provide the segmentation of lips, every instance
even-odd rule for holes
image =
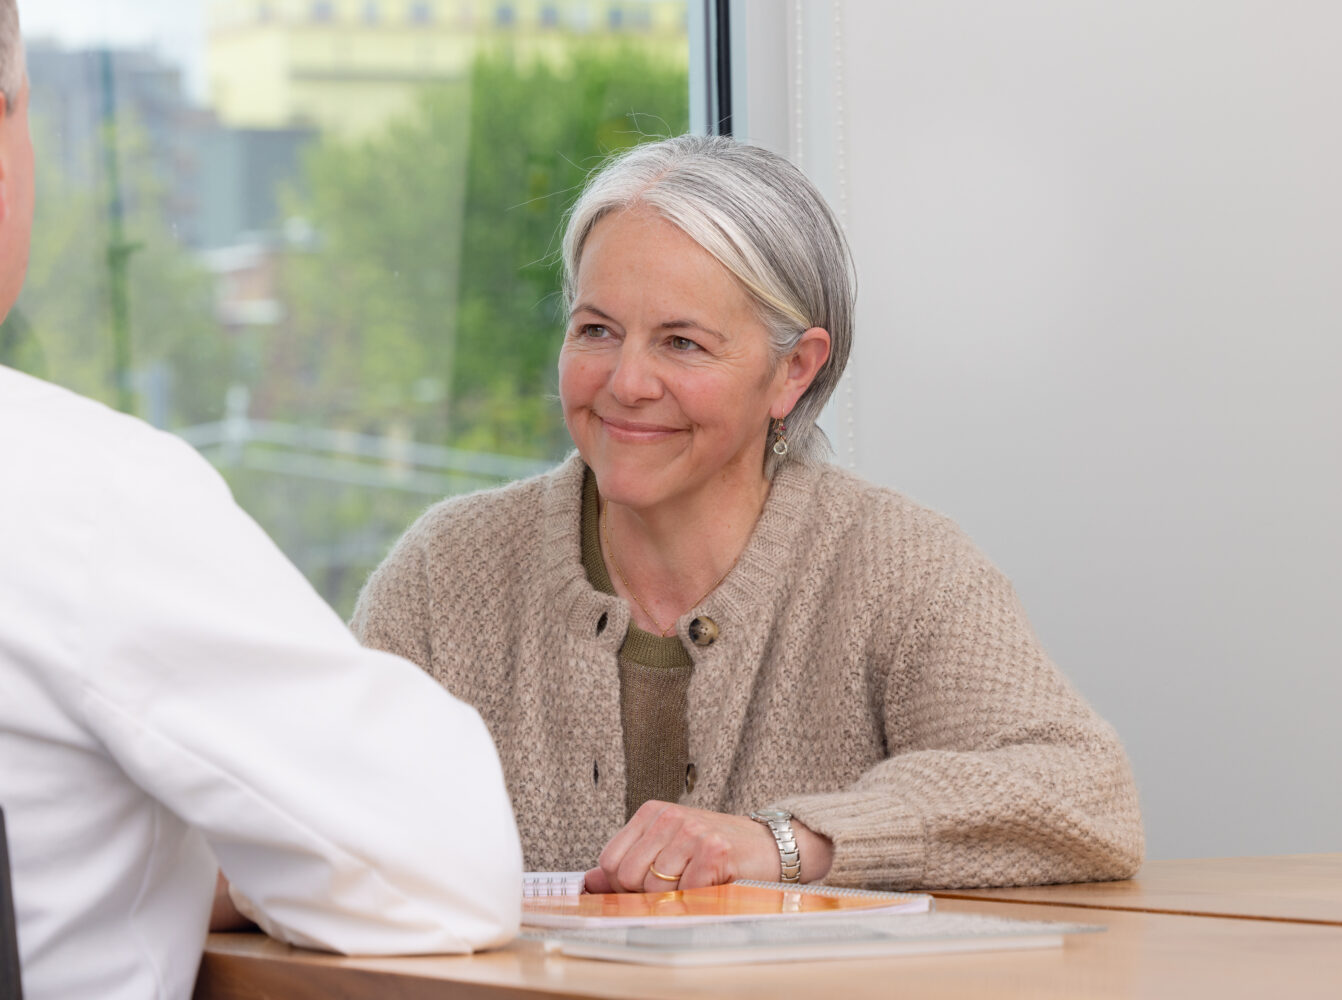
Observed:
[[[598,416],[606,433],[615,440],[636,443],[660,441],[682,432],[682,428],[663,425]]]

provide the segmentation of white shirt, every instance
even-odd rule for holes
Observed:
[[[350,953],[464,952],[503,943],[515,933],[519,917],[521,853],[497,755],[479,716],[406,661],[360,647],[339,619],[232,499],[219,476],[182,441],[65,391],[0,366],[0,799],[8,825],[25,994],[30,999],[189,998],[206,932],[217,862],[267,932],[295,944]]]

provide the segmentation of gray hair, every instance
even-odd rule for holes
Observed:
[[[769,334],[774,359],[781,359],[794,349],[804,331],[817,326],[829,331],[831,341],[829,358],[786,419],[789,452],[782,460],[768,446],[763,457],[766,475],[772,476],[784,459],[813,465],[827,459],[832,449],[815,422],[843,374],[851,344],[856,279],[848,246],[838,222],[812,183],[793,165],[778,154],[725,137],[684,135],[633,147],[608,161],[591,179],[570,212],[563,239],[564,297],[570,309],[576,293],[576,277],[585,245],[595,225],[607,215],[636,206],[649,208],[684,232],[728,270],[754,300]]]
[[[17,99],[26,75],[26,65],[20,29],[17,0],[0,0],[0,92],[5,96],[7,113]]]

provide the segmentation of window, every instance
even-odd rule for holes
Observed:
[[[558,9],[552,4],[546,4],[540,9],[539,16],[539,23],[541,27],[549,29],[558,28],[560,21]]]
[[[495,10],[495,23],[500,27],[512,27],[515,21],[515,11],[511,4],[504,3],[497,6]]]
[[[688,40],[658,37],[616,38],[600,19],[575,29],[583,0],[549,0],[545,58],[502,51],[493,43],[493,17],[506,8],[515,29],[528,9],[512,3],[483,8],[478,26],[438,3],[303,3],[293,20],[254,0],[183,0],[127,26],[127,37],[162,37],[154,46],[88,38],[102,0],[25,7],[39,199],[28,285],[0,335],[0,360],[135,413],[186,438],[217,466],[238,498],[341,614],[348,615],[362,581],[418,513],[437,498],[541,471],[571,448],[554,399],[556,356],[564,323],[551,251],[563,212],[593,163],[659,121],[677,133],[688,128]],[[257,45],[263,39],[291,40],[347,10],[348,52],[297,44]],[[189,24],[210,18],[200,47],[185,47]],[[406,16],[420,28],[388,32],[385,20]],[[113,182],[121,193],[120,222],[105,193]],[[112,296],[125,303],[124,322],[112,323]],[[378,46],[360,46],[362,31],[377,31]],[[671,8],[677,24],[684,2],[649,0]],[[113,86],[108,115],[102,80]]]
[[[311,7],[311,15],[313,20],[319,22],[328,22],[334,19],[334,4],[329,0],[315,0]]]

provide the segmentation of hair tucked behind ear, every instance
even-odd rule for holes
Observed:
[[[686,135],[633,147],[609,161],[592,178],[569,214],[563,244],[565,304],[572,306],[578,265],[592,228],[606,215],[636,206],[648,207],[679,228],[733,274],[754,300],[769,331],[775,359],[789,355],[807,329],[820,326],[831,334],[829,359],[786,419],[789,448],[784,458],[767,449],[761,458],[770,477],[782,461],[819,462],[828,457],[831,449],[816,421],[846,367],[852,336],[855,276],[847,243],[835,217],[811,182],[787,160],[766,150],[723,137]]]

